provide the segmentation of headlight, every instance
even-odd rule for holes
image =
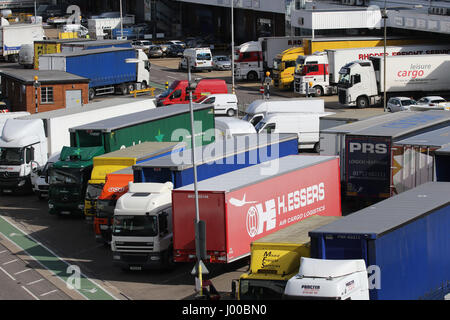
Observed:
[[[54,207],[54,205],[50,203],[48,205],[49,209],[53,209]]]
[[[84,207],[84,204],[79,204],[78,207],[78,209],[84,209],[85,205]]]
[[[23,184],[24,186],[26,181],[25,180],[21,180],[18,184],[19,187],[23,186]]]
[[[152,256],[151,255],[150,260],[160,260],[160,257],[158,256]]]
[[[113,255],[113,259],[116,260],[120,260],[121,259],[120,255]]]

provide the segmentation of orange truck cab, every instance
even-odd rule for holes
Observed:
[[[180,104],[189,103],[189,95],[186,91],[188,84],[188,80],[175,80],[168,89],[156,97],[157,103],[157,107],[165,106],[173,104]],[[197,84],[196,88],[192,95],[192,99],[194,102],[203,96],[207,95],[216,94],[224,94],[228,93],[228,88],[225,80],[215,79],[201,79]]]
[[[94,219],[94,231],[97,242],[101,242],[106,244],[110,243],[111,239],[114,210],[117,200],[128,191],[128,183],[133,181],[133,171],[131,166],[126,168],[116,171],[107,175],[105,184],[97,201],[97,208],[96,215]]]

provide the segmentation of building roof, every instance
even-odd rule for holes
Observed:
[[[438,209],[449,204],[450,182],[429,182],[375,204],[371,206],[351,214],[337,221],[314,230],[309,233],[311,237],[324,236],[328,234],[344,234],[359,235],[368,238],[375,239],[384,235]]]
[[[405,139],[396,142],[395,145],[413,145],[418,146],[437,147],[439,148],[450,145],[450,126],[442,128],[421,134]]]
[[[93,49],[85,50],[81,50],[72,52],[72,51],[68,52],[64,52],[48,54],[43,55],[43,56],[48,57],[48,56],[55,57],[65,57],[80,56],[96,54],[108,52],[112,52],[125,51],[136,50],[132,48],[112,47],[108,47],[106,48]]]
[[[85,47],[111,45],[118,45],[133,42],[130,40],[121,40],[109,39],[106,39],[102,40],[90,40],[84,41],[70,42],[64,43],[64,46],[83,46]]]
[[[283,175],[300,169],[309,167],[338,158],[335,156],[316,156],[290,155],[237,170],[214,177],[200,181],[197,184],[199,191],[206,191],[229,192],[240,189],[246,186],[254,184],[274,177]],[[276,174],[268,175],[261,174],[261,171],[276,167],[278,169]],[[189,191],[194,190],[194,184],[190,184],[177,189],[175,190],[184,190]]]
[[[41,84],[58,83],[89,83],[90,79],[69,73],[64,71],[54,70],[43,70],[21,69],[13,69],[10,71],[6,71],[4,68],[0,73],[1,77],[7,77],[21,82],[25,84],[30,84],[34,83],[34,77],[38,75],[38,80]]]

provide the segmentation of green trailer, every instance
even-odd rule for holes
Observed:
[[[49,214],[76,214],[83,215],[85,194],[88,180],[83,177],[90,177],[93,166],[93,158],[102,154],[111,152],[148,141],[170,142],[175,141],[185,142],[187,148],[191,148],[191,126],[189,105],[174,105],[169,107],[152,109],[121,116],[91,123],[69,129],[71,147],[64,147],[59,161],[55,163],[50,171],[49,202]],[[214,108],[210,105],[194,104],[194,116],[195,146],[202,146],[214,142]]]

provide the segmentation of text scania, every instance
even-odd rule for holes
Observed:
[[[259,234],[265,231],[269,231],[277,227],[277,215],[286,214],[290,212],[319,202],[325,200],[325,185],[322,181],[321,183],[296,190],[285,195],[279,196],[276,200],[272,199],[265,201],[265,211],[262,202],[250,208],[247,213],[247,219],[246,223],[247,231],[250,237],[254,237]],[[323,210],[317,210],[308,215],[304,214],[303,218]],[[279,223],[281,225],[286,223],[285,219]]]

